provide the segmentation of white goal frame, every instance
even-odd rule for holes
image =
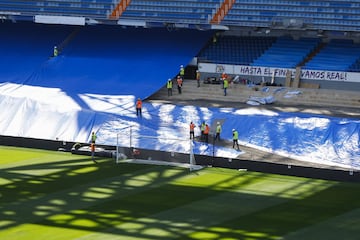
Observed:
[[[124,162],[142,163],[147,164],[166,165],[189,168],[190,171],[195,170],[201,169],[202,167],[196,164],[195,157],[193,149],[194,147],[194,143],[192,139],[168,138],[167,137],[155,136],[142,135],[134,132],[131,126],[130,127],[123,129],[116,134],[116,147],[115,160],[116,164]],[[127,156],[121,153],[121,148],[128,148],[137,151],[137,149],[145,145],[142,143],[154,143],[161,142],[166,143],[171,145],[169,146],[175,148],[164,151],[167,152],[173,157],[176,152],[189,155],[189,159],[188,163],[173,162],[159,159],[157,160],[152,158],[146,159],[136,159],[132,156]],[[185,146],[185,151],[178,151],[172,149],[176,148],[176,143],[183,147]],[[149,147],[149,150],[156,150],[154,146],[154,148]]]

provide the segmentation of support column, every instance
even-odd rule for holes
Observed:
[[[122,14],[126,9],[129,5],[131,1],[132,0],[120,0],[120,1],[109,16],[109,19],[115,20],[119,19]]]
[[[294,81],[292,85],[292,87],[297,88],[299,88],[300,83],[301,71],[301,67],[296,67],[296,71]]]
[[[219,24],[224,18],[228,12],[232,7],[236,0],[224,0],[221,6],[220,7],[214,15],[210,22],[212,24]]]

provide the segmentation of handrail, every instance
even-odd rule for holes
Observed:
[[[121,0],[113,10],[111,14],[109,15],[109,19],[115,19],[115,20],[119,19],[122,14],[126,9],[129,5],[131,1],[132,0]]]
[[[212,24],[219,24],[225,17],[229,11],[232,7],[236,0],[224,0],[222,4],[215,14],[214,15],[210,22]]]

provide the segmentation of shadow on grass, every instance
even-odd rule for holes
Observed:
[[[296,180],[292,177],[275,177],[268,174],[211,169],[206,169],[195,174],[183,169],[162,166],[129,164],[116,164],[110,159],[99,159],[99,164],[95,164],[89,158],[75,159],[3,169],[2,177],[10,183],[2,185],[0,212],[0,218],[5,224],[0,225],[1,231],[27,223],[71,229],[91,231],[94,235],[106,233],[126,237],[149,239],[168,239],[172,238],[191,239],[217,239],[226,237],[240,239],[257,235],[256,239],[268,239],[285,235],[297,230],[337,216],[360,207],[360,189],[359,184],[340,183],[309,179]],[[280,185],[279,189],[273,190]],[[212,173],[216,178],[212,178]]]

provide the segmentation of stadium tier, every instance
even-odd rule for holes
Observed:
[[[223,36],[218,38],[216,43],[210,43],[198,54],[199,61],[207,63],[215,63],[241,65],[269,67],[294,68],[300,66],[304,69],[324,70],[335,71],[345,71],[359,72],[360,68],[356,63],[359,62],[360,50],[360,44],[356,44],[351,40],[333,40],[328,43],[322,41],[318,38],[306,38],[296,39],[289,37],[247,37]]]
[[[220,1],[203,0],[195,1],[150,1],[132,0],[129,5],[126,9],[121,16],[121,18],[132,18],[141,19],[145,21],[154,22],[166,22],[171,19],[170,23],[196,23],[209,24],[209,21],[214,13],[216,8],[220,5]]]
[[[63,1],[58,0],[40,1],[34,1],[6,0],[4,1],[0,1],[0,11],[5,15],[12,15],[14,19],[20,19],[33,20],[32,16],[40,15],[65,16],[69,16],[86,17],[100,19],[107,19],[112,9],[117,5],[111,0],[99,0]]]
[[[347,0],[337,1],[333,0],[329,1],[313,1],[309,0],[305,1],[263,0],[237,0],[222,22],[222,24],[229,25],[234,25],[266,27],[298,28],[311,29],[330,30],[353,31],[360,31],[360,3],[357,1],[345,1]]]
[[[322,70],[320,69],[339,71],[349,71],[350,69],[353,71],[360,71],[356,67],[355,63],[359,60],[360,52],[360,44],[355,44],[350,40],[333,40],[322,47],[320,50],[309,62],[305,64],[304,68],[309,69],[313,69]],[[353,66],[353,68],[350,67]]]
[[[5,21],[29,20],[33,22],[72,25],[90,25],[94,24],[165,28],[170,32],[180,28],[187,28],[199,30],[217,29],[228,30],[234,37],[219,34],[218,45],[207,45],[198,56],[200,61],[218,63],[242,65],[272,67],[293,68],[300,66],[304,69],[359,72],[359,60],[357,46],[360,35],[360,3],[356,1],[334,0],[323,2],[319,1],[249,0],[184,0],[180,1],[148,0],[60,0],[38,1],[5,0],[0,2],[0,18]],[[333,48],[333,39],[356,41],[356,43],[345,42]],[[342,60],[333,64],[332,59],[340,57]]]
[[[316,47],[319,42],[319,39],[307,39],[295,40],[291,38],[285,37],[279,37],[272,45],[269,49],[268,49],[258,58],[253,61],[252,66],[261,66],[276,67],[281,66],[285,68],[294,68],[300,64]]]
[[[148,0],[134,0],[130,1],[120,0],[81,0],[77,1],[69,0],[27,1],[13,0],[0,1],[0,14],[3,19],[10,19],[14,20],[25,19],[32,21],[34,16],[43,15],[82,17],[96,21],[112,20],[116,21],[120,19],[141,20],[145,22],[157,22],[169,24],[174,23],[197,24],[219,24],[227,26],[239,26],[277,28],[290,29],[297,28],[305,30],[356,31],[360,31],[360,3],[356,1],[334,0],[324,2],[308,0],[304,1],[264,0],[239,0],[235,1],[223,0],[184,0],[180,1]]]
[[[215,62],[229,64],[234,64],[249,65],[256,59],[262,55],[264,51],[268,49],[276,39],[270,37],[266,38],[262,37],[246,37],[226,36],[222,36],[218,38],[216,43],[211,43],[205,48],[200,52],[198,56],[200,61],[205,62]]]

